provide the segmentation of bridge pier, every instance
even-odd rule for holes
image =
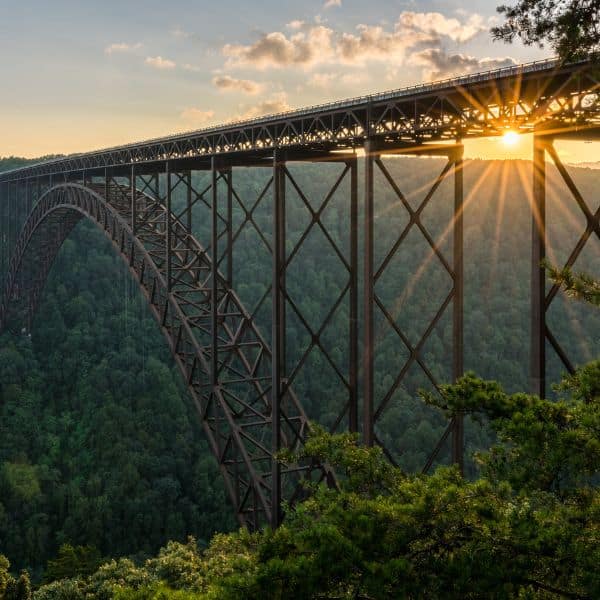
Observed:
[[[545,325],[546,315],[545,298],[546,276],[543,264],[546,253],[546,167],[545,158],[547,141],[543,136],[534,135],[533,148],[533,189],[531,210],[532,218],[531,277],[531,323],[530,364],[531,392],[541,397],[545,397],[546,364],[545,347],[546,340]]]
[[[464,336],[464,277],[463,254],[463,147],[461,143],[457,144],[403,147],[383,144],[375,140],[368,139],[365,143],[364,289],[363,401],[363,440],[367,447],[379,443],[390,460],[395,461],[392,453],[376,436],[375,425],[404,379],[413,364],[417,363],[436,388],[439,384],[421,357],[422,347],[452,301],[453,307],[452,377],[455,381],[463,374]],[[436,256],[452,279],[452,288],[417,344],[412,344],[376,293],[376,285],[396,253],[413,227],[419,230],[429,245],[431,254]],[[413,209],[404,196],[398,184],[381,159],[384,154],[397,154],[444,156],[447,161],[439,176],[435,180],[417,209]],[[375,264],[374,241],[376,237],[374,199],[374,181],[376,172],[384,176],[396,197],[408,213],[409,221],[379,265]],[[378,406],[375,406],[374,381],[374,368],[376,348],[375,331],[375,312],[376,306],[407,349],[410,357],[395,376],[394,382]],[[421,215],[440,185],[450,173],[454,177],[452,222],[449,228],[453,237],[453,258],[449,261],[444,255],[440,240],[434,240],[421,222]],[[451,421],[424,466],[424,471],[428,471],[451,433],[452,443],[451,456],[462,472],[464,465],[464,428],[462,415],[457,415]]]
[[[590,141],[598,138],[593,133],[584,131],[579,134],[572,132],[561,135],[549,135],[542,131],[534,135],[533,162],[533,188],[531,212],[532,216],[531,289],[531,339],[530,362],[530,392],[545,398],[546,392],[548,358],[547,353],[547,343],[556,354],[567,371],[572,374],[575,370],[575,366],[561,343],[555,336],[547,320],[548,313],[560,290],[560,286],[556,284],[546,285],[547,276],[543,263],[546,257],[547,243],[546,198],[547,171],[546,158],[550,157],[548,163],[554,166],[558,172],[560,179],[566,186],[570,194],[585,218],[585,227],[563,265],[552,265],[558,268],[572,268],[588,242],[595,235],[600,241],[600,204],[594,212],[589,206],[561,159],[555,147],[554,142],[561,139]]]
[[[271,386],[272,392],[271,423],[272,429],[271,450],[274,456],[281,450],[281,407],[286,385],[286,327],[285,278],[286,247],[285,192],[286,188],[284,155],[276,150],[273,159],[273,185],[272,262],[273,267],[272,282],[272,336],[271,340],[272,360],[272,377]],[[271,467],[272,494],[271,503],[272,507],[271,522],[271,527],[275,528],[280,524],[282,515],[281,510],[282,491],[281,486],[281,463],[273,459]]]
[[[463,157],[464,149],[462,145],[457,145],[449,159],[454,161],[454,203],[453,226],[453,288],[454,292],[453,303],[453,365],[452,374],[454,383],[464,374],[464,230],[464,186]],[[452,462],[458,466],[460,473],[464,474],[464,414],[456,414],[453,420],[452,427]]]

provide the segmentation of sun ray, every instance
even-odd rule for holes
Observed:
[[[435,255],[434,250],[430,250],[409,281],[404,291],[396,300],[393,307],[389,309],[390,314],[396,319],[405,300],[410,297],[415,288],[422,278],[427,267]],[[463,217],[468,206],[475,200],[477,193],[481,187],[488,179],[490,172],[493,168],[493,163],[489,163],[478,179],[474,183],[470,191],[464,200],[462,208]],[[456,216],[453,215],[451,220],[436,241],[438,245],[447,239],[454,226]],[[467,162],[469,161],[465,161],[462,168],[464,173]],[[381,333],[376,338],[383,337]]]

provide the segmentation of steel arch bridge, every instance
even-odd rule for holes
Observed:
[[[547,346],[553,349],[568,370],[573,371],[573,363],[545,320],[558,288],[546,289],[542,263],[546,249],[546,155],[553,161],[583,215],[586,225],[564,266],[572,266],[592,236],[600,239],[600,210],[592,211],[561,161],[552,143],[557,139],[596,139],[600,130],[600,72],[592,63],[563,64],[545,61],[300,110],[101,151],[70,156],[0,174],[1,284],[0,328],[12,321],[31,322],[52,262],[65,239],[82,217],[93,221],[111,241],[139,285],[163,333],[195,403],[240,522],[251,527],[281,522],[283,501],[293,502],[302,496],[304,479],[335,484],[335,476],[325,464],[282,464],[279,452],[300,449],[309,430],[302,400],[292,392],[298,374],[313,349],[321,351],[337,376],[344,398],[332,428],[360,431],[366,445],[380,444],[393,461],[376,430],[377,423],[410,369],[416,365],[437,386],[422,349],[443,315],[452,315],[452,374],[455,379],[463,372],[464,287],[463,196],[463,139],[501,134],[510,129],[534,134],[531,215],[531,390],[544,396]],[[399,326],[375,287],[402,245],[408,244],[412,233],[422,236],[431,253],[451,279],[451,290],[436,307],[425,331],[415,343]],[[285,275],[313,229],[322,234],[339,261],[343,285],[320,327],[315,327],[288,291]],[[252,226],[271,257],[271,284],[260,303],[271,297],[270,334],[268,341],[257,325],[256,310],[245,307],[236,293],[233,269],[240,231]],[[382,160],[388,154],[443,156],[446,163],[416,208],[407,201],[401,184]],[[374,206],[376,177],[380,176],[409,219],[382,257],[373,252],[377,226]],[[390,374],[392,383],[382,398],[375,397],[376,318],[384,319],[406,351],[406,361]],[[443,182],[452,183],[451,252],[427,228],[421,216]],[[311,203],[291,167],[292,162],[336,163],[339,171],[319,204]],[[344,339],[348,354],[343,368],[330,358],[322,333],[343,301],[349,306]],[[243,202],[234,182],[233,171],[241,167],[268,169],[267,183],[250,205]],[[348,233],[348,248],[342,249],[322,215],[343,185],[348,217],[340,224]],[[453,460],[462,467],[464,440],[462,417],[453,418],[423,467],[427,471],[450,437]],[[286,194],[295,193],[309,213],[309,223],[299,239],[287,239]],[[303,324],[310,338],[307,350],[292,365],[289,357],[286,324],[291,316]],[[254,212],[267,195],[271,197],[269,235],[261,230]],[[194,232],[198,205],[208,210],[203,226],[210,232],[210,243],[203,247]],[[208,184],[200,190],[193,177],[199,171],[208,176]],[[359,193],[359,162],[364,163],[363,193]],[[243,215],[241,225],[233,223],[234,204]]]

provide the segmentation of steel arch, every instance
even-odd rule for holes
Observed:
[[[64,183],[50,188],[40,198],[23,227],[11,259],[0,312],[0,329],[6,325],[10,310],[24,305],[29,319],[35,310],[51,265],[61,246],[75,225],[83,218],[89,218],[108,237],[138,283],[166,340],[194,401],[213,454],[216,458],[240,523],[251,528],[273,521],[274,508],[272,499],[281,495],[273,492],[271,480],[272,467],[278,457],[271,446],[272,408],[270,383],[271,351],[237,296],[214,266],[208,254],[162,201],[136,190],[133,200],[131,188],[117,185],[87,185]],[[280,449],[297,450],[303,442],[308,430],[307,417],[296,398],[289,389],[279,408],[282,432]],[[333,475],[326,466],[311,464],[286,464],[281,467],[281,491],[283,498],[292,502],[302,495],[302,479],[314,476],[334,484]],[[132,199],[139,217],[133,232],[131,212]],[[213,368],[217,371],[217,385],[211,383]]]

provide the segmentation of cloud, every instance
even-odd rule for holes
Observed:
[[[457,76],[467,73],[490,70],[516,64],[516,62],[512,57],[492,58],[478,58],[468,55],[458,53],[454,54],[449,54],[442,50],[437,48],[431,48],[421,51],[413,56],[416,63],[424,67],[423,75],[426,80],[433,80]]]
[[[219,89],[225,91],[237,91],[252,95],[259,93],[263,88],[263,86],[255,81],[243,79],[237,79],[227,75],[217,75],[212,80],[213,85]]]
[[[187,107],[180,113],[180,117],[189,124],[193,126],[203,125],[210,121],[214,116],[214,111],[210,110],[202,110],[198,108],[192,107]]]
[[[258,104],[246,109],[246,110],[234,118],[234,120],[243,120],[250,119],[265,115],[284,112],[290,110],[290,106],[288,102],[287,94],[284,92],[279,92],[268,99]]]
[[[305,24],[305,22],[301,20],[292,20],[292,21],[286,24],[286,28],[294,30],[298,30],[303,28]]]
[[[463,43],[469,41],[482,32],[487,31],[488,25],[480,14],[471,14],[464,23],[455,18],[449,18],[437,12],[419,13],[407,11],[401,14],[396,25],[396,31],[418,31],[446,37],[455,42]]]
[[[342,0],[326,0],[324,7],[326,9],[333,7],[341,7],[342,4]]]
[[[223,47],[222,51],[228,60],[226,65],[230,67],[245,66],[251,66],[258,69],[277,68],[292,66],[308,66],[321,62],[327,57],[333,54],[332,42],[333,30],[321,25],[316,25],[304,31],[300,31],[288,37],[283,32],[273,32],[265,34],[256,42],[250,45],[242,45],[228,44]]]
[[[171,60],[162,58],[160,55],[155,57],[148,57],[145,59],[145,63],[150,66],[157,69],[164,70],[168,70],[176,68],[176,63]]]
[[[104,50],[105,54],[121,53],[128,52],[141,48],[142,44],[140,43],[130,44],[122,42],[124,43],[114,43],[108,46]]]
[[[309,25],[301,21],[292,21],[285,26],[292,31],[288,34],[278,31],[263,34],[254,44],[227,44],[221,50],[227,60],[226,68],[251,67],[258,69],[292,67],[311,68],[317,65],[338,63],[354,65],[362,65],[369,61],[403,61],[408,52],[420,50],[430,47],[439,47],[446,40],[456,43],[467,42],[489,27],[482,15],[473,14],[463,19],[448,17],[438,12],[422,12],[404,11],[399,16],[395,24],[391,26],[361,24],[352,32],[339,32],[321,23]]]
[[[343,33],[338,41],[337,54],[341,62],[348,64],[362,64],[368,61],[403,61],[408,50],[416,47],[439,43],[439,36],[432,33],[408,29],[398,29],[390,32],[379,26],[358,25],[358,34]]]

